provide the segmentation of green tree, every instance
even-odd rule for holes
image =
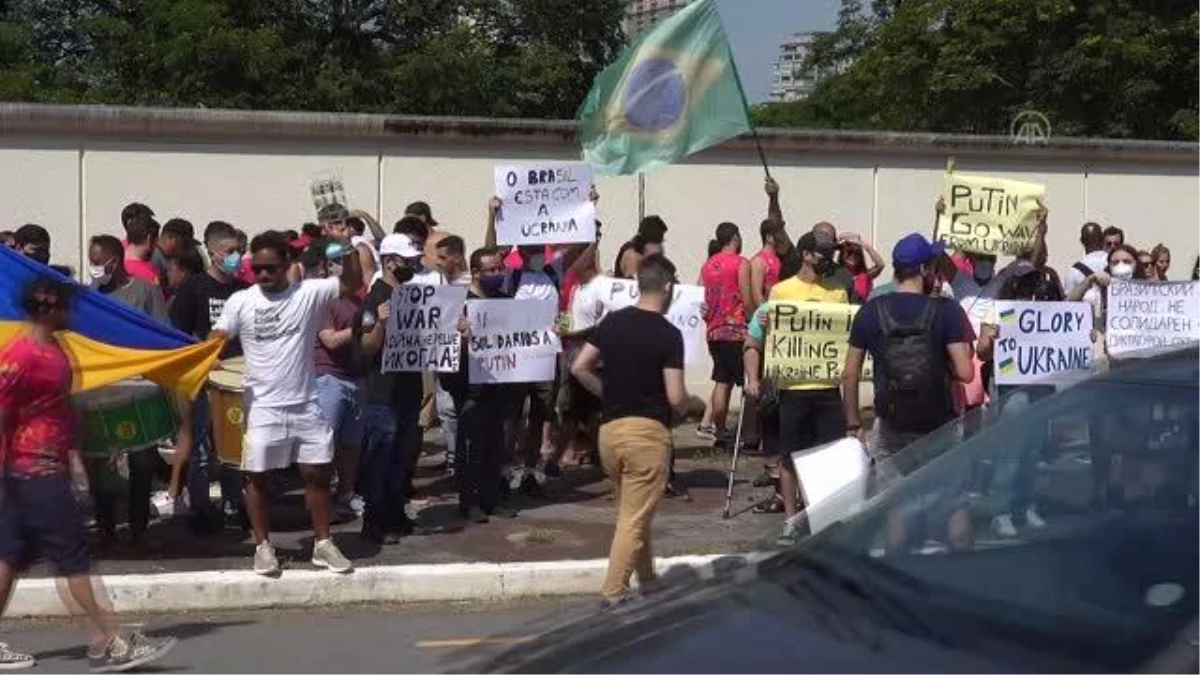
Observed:
[[[816,40],[804,66],[809,74],[829,73],[805,101],[763,106],[753,111],[757,123],[829,128],[1005,134],[1014,116],[1024,109],[1038,110],[1050,119],[1054,135],[1197,140],[1198,88],[1197,51],[1200,23],[1195,3],[1178,0],[1092,0],[1084,3],[1067,0],[877,0],[867,12],[858,0],[844,0],[837,30]]]

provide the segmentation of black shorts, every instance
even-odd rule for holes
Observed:
[[[514,388],[512,417],[516,419],[525,419],[526,412],[525,403],[529,402],[528,417],[531,424],[538,425],[543,422],[549,421],[557,423],[558,374],[556,373],[554,380],[548,381],[510,385]]]
[[[713,382],[720,384],[734,384],[742,387],[744,378],[743,355],[743,343],[731,341],[708,341],[708,348],[713,361],[711,378]]]
[[[778,451],[785,459],[795,452],[838,440],[846,435],[846,429],[840,390],[835,388],[815,390],[780,390],[779,413],[779,434]]]
[[[86,527],[72,491],[71,480],[68,474],[23,479],[6,476],[0,483],[0,559],[20,570],[26,569],[35,562],[44,559],[49,561],[61,577],[76,576],[90,571],[89,543]]]

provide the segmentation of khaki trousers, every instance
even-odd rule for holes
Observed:
[[[615,531],[610,551],[609,564],[602,590],[605,599],[616,600],[629,590],[631,577],[636,571],[640,585],[647,586],[656,581],[650,537],[651,523],[668,481],[668,466],[671,444],[671,433],[661,422],[647,418],[631,417],[607,422],[600,427],[599,436],[600,457],[605,473],[614,484],[617,515]]]

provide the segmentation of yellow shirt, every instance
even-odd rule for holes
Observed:
[[[820,279],[815,283],[802,280],[797,275],[773,285],[767,301],[802,302],[824,302],[845,304],[850,301],[845,287],[830,279]],[[820,390],[837,389],[840,385],[836,383],[815,382],[792,385],[784,388],[791,390]]]

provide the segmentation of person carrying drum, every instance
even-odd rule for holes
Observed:
[[[281,232],[268,231],[251,240],[252,268],[257,284],[228,298],[211,337],[240,338],[246,362],[243,403],[245,432],[241,467],[248,477],[245,501],[257,546],[252,563],[255,573],[276,577],[282,570],[269,539],[267,472],[299,463],[314,530],[313,564],[338,573],[350,573],[352,565],[330,538],[331,485],[333,453],[333,431],[318,407],[315,366],[312,351],[323,314],[344,288],[357,289],[362,283],[358,256],[344,255],[342,272],[339,278],[309,279],[294,285],[288,282],[288,240]]]
[[[150,639],[137,632],[124,636],[118,633],[115,620],[100,604],[91,578],[88,536],[84,519],[73,492],[73,473],[80,476],[82,470],[71,399],[72,369],[67,356],[54,338],[55,331],[67,328],[72,288],[66,283],[40,276],[27,287],[21,303],[31,322],[31,331],[12,340],[0,352],[0,495],[0,612],[7,605],[18,573],[39,558],[49,559],[58,576],[65,579],[70,598],[84,612],[89,635],[88,657],[93,672],[121,672],[160,658],[176,644],[176,638]],[[35,658],[0,645],[0,670],[13,670],[35,666]]]

